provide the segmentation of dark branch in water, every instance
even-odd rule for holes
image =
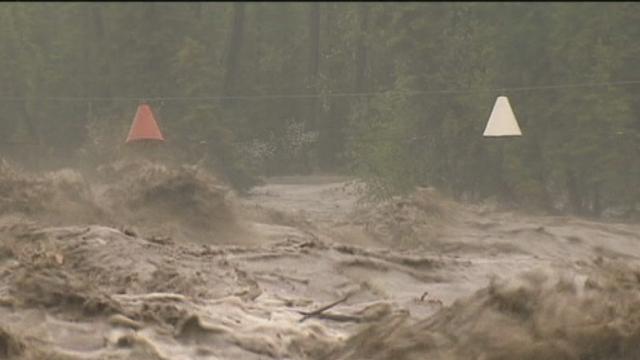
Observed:
[[[318,317],[324,312],[348,300],[354,293],[349,293],[339,300],[311,312],[307,312],[297,311],[301,314],[304,315],[300,320],[299,322],[302,322],[312,317]]]

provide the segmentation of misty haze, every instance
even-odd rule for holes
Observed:
[[[640,7],[637,3],[285,2],[0,3],[0,359],[54,360],[266,360],[636,360],[640,358]]]

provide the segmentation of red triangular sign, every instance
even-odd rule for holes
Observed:
[[[134,119],[125,143],[141,140],[151,140],[164,141],[164,138],[159,128],[152,110],[148,104],[141,104],[138,108]]]

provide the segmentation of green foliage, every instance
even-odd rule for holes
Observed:
[[[412,131],[411,120],[417,121],[418,115],[411,112],[411,108],[407,106],[408,100],[406,96],[390,95],[379,95],[366,102],[362,102],[355,108],[351,120],[350,162],[353,167],[353,171],[368,180],[374,191],[373,195],[385,198],[397,192],[409,192],[416,183],[415,175],[410,166],[412,161],[416,166],[420,165],[419,157],[413,156],[412,151],[415,147],[412,138]]]
[[[598,214],[608,206],[624,205],[633,208],[638,199],[638,147],[632,144],[638,136],[638,104],[627,87],[594,87],[506,93],[476,91],[468,93],[437,94],[392,100],[373,98],[368,111],[352,106],[352,131],[357,134],[352,145],[356,172],[366,177],[377,176],[375,183],[386,188],[379,193],[402,192],[417,184],[432,184],[458,197],[474,199],[497,195],[525,206],[548,209],[557,204],[557,199],[568,198],[566,205],[579,212]],[[594,4],[555,4],[551,6],[536,4],[411,4],[395,7],[394,11],[378,8],[377,18],[381,25],[377,39],[380,46],[378,59],[394,58],[392,90],[400,92],[410,89],[481,89],[575,83],[600,82],[634,79],[628,60],[637,55],[640,48],[631,37],[635,31],[629,28],[640,11],[639,6]],[[504,140],[482,139],[481,134],[493,102],[498,95],[509,95],[525,134],[523,138]],[[411,152],[411,146],[398,140],[390,144],[365,146],[366,140],[380,133],[393,133],[392,129],[402,129],[402,133],[426,138],[421,153]]]
[[[638,85],[537,89],[500,92],[487,89],[635,80],[640,52],[638,19],[640,7],[633,3],[546,4],[528,3],[323,3],[319,5],[319,43],[312,41],[311,5],[304,3],[245,3],[241,42],[231,46],[237,7],[232,3],[67,3],[63,4],[7,3],[0,6],[0,151],[26,162],[39,158],[40,164],[53,164],[52,158],[96,163],[117,157],[123,129],[127,127],[139,101],[158,96],[171,99],[151,101],[171,149],[179,160],[216,168],[240,190],[249,189],[259,176],[348,169],[367,180],[375,196],[384,197],[412,190],[417,185],[432,185],[459,198],[478,200],[493,196],[538,208],[566,205],[579,212],[597,214],[611,206],[633,210],[640,199],[640,102],[635,95]],[[509,96],[525,136],[500,142],[480,137],[492,105],[498,95]],[[233,93],[244,97],[226,100],[211,97],[225,94],[224,81],[233,81]],[[238,51],[233,67],[226,61],[231,51]],[[365,92],[359,95],[334,96],[334,93]],[[260,97],[275,94],[292,94],[288,97]],[[318,99],[300,96],[318,94]]]

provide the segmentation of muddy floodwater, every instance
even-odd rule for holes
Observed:
[[[326,176],[273,178],[244,196],[233,195],[206,174],[152,167],[131,178],[151,183],[138,198],[128,191],[143,192],[117,175],[126,169],[113,169],[113,179],[99,184],[67,174],[47,175],[58,193],[49,194],[27,175],[5,172],[3,181],[22,184],[24,194],[4,189],[4,213],[0,221],[0,359],[527,359],[640,359],[640,225],[596,222],[571,217],[535,216],[490,206],[454,203],[428,188],[406,197],[375,204],[360,201],[361,185],[353,179]],[[45,195],[65,207],[77,206],[75,218],[54,215],[66,208],[36,203]],[[71,185],[87,190],[86,197],[60,195]],[[32,202],[19,211],[8,211],[26,196]]]

